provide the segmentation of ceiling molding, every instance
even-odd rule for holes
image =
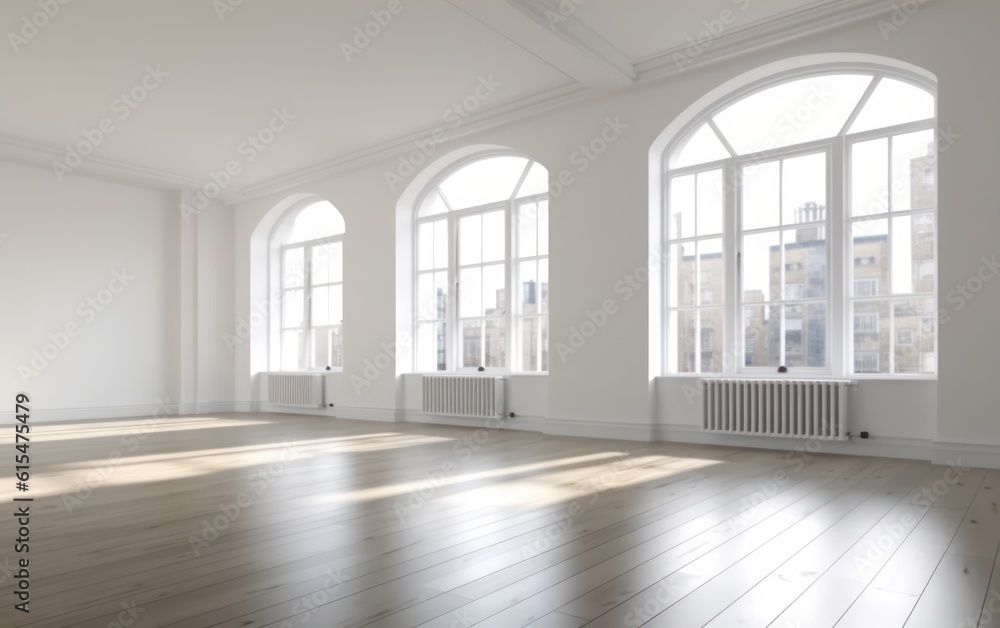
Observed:
[[[633,83],[638,78],[630,59],[573,16],[572,12],[565,10],[555,0],[505,0],[501,2],[484,2],[480,0],[445,0],[451,5],[580,83],[594,89],[619,88]],[[571,1],[568,6],[576,7]]]
[[[898,0],[830,0],[790,11],[725,32],[709,42],[697,55],[692,55],[692,44],[685,44],[636,61],[635,65],[640,81],[644,81],[667,78],[698,67],[808,36],[812,34],[883,15],[892,10]]]
[[[77,176],[87,176],[93,178],[165,191],[196,190],[201,189],[209,181],[196,179],[161,170],[93,155],[84,158],[80,165],[63,176],[68,179]],[[60,182],[54,170],[53,163],[62,163],[67,154],[65,147],[8,136],[0,136],[0,159],[24,165],[37,167],[50,171],[55,182]],[[223,190],[218,197],[225,203],[232,204],[246,200],[243,195],[234,190]]]
[[[418,149],[415,142],[429,140],[444,129],[446,143],[462,137],[512,123],[531,116],[578,102],[594,95],[586,88],[575,83],[551,90],[476,114],[458,128],[446,129],[443,123],[368,148],[343,155],[306,169],[302,169],[240,190],[245,199],[259,198],[307,184],[322,178],[340,175],[366,166],[400,157]]]
[[[483,22],[496,30],[498,21],[529,26],[536,41],[530,50],[551,64],[553,56],[543,56],[556,50],[562,66],[554,65],[579,82],[542,92],[471,116],[461,126],[447,131],[447,142],[558,108],[602,97],[607,93],[591,87],[621,86],[633,82],[628,68],[623,68],[616,50],[571,15],[552,32],[545,12],[559,5],[553,0],[506,0],[502,3],[473,0],[446,0],[477,19],[480,6],[507,8],[491,23]],[[831,0],[756,22],[721,35],[686,67],[679,69],[673,55],[686,51],[686,45],[638,60],[631,75],[643,83],[668,78],[684,71],[844,25],[886,14],[893,9],[895,0]],[[416,141],[428,139],[444,125],[439,123],[401,137],[349,153],[244,188],[224,190],[219,198],[225,203],[232,204],[266,196],[398,157],[414,150]],[[167,191],[200,190],[208,181],[91,155],[70,176],[79,175]],[[64,147],[0,135],[0,159],[51,170],[52,162],[64,159],[66,152]]]

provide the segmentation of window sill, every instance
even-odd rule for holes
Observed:
[[[550,374],[547,372],[518,372],[496,371],[475,372],[453,371],[434,371],[430,372],[416,372],[406,373],[403,375],[432,376],[448,376],[471,377],[545,377]]]
[[[842,375],[807,373],[776,373],[768,375],[756,374],[688,373],[666,374],[657,376],[658,379],[701,379],[714,378],[760,380],[840,380],[904,382],[913,381],[938,381],[938,375],[915,375],[863,374],[850,374]]]

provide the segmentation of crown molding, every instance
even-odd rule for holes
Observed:
[[[92,154],[82,161],[81,165],[65,176],[66,180],[75,176],[85,176],[97,179],[165,191],[197,190],[205,186],[205,181],[166,171],[98,156]],[[66,155],[66,149],[55,145],[9,136],[0,135],[0,159],[11,162],[44,169],[52,173],[54,183],[60,183],[53,170],[53,163],[62,161]],[[225,190],[218,197],[230,205],[245,200],[243,195],[233,190]]]
[[[413,133],[364,149],[343,155],[306,169],[302,169],[243,189],[242,194],[247,199],[259,198],[300,186],[322,178],[338,175],[403,155],[418,149],[415,142],[426,141],[446,126],[443,122]],[[592,93],[585,87],[578,84],[570,84],[550,90],[473,115],[461,126],[445,131],[446,137],[445,142],[450,142],[465,136],[508,124],[540,113],[581,101]]]
[[[638,60],[634,63],[641,82],[667,78],[716,62],[805,37],[809,35],[883,15],[893,9],[896,4],[896,0],[832,0],[784,12],[765,20],[760,20],[723,33],[711,40],[701,52],[692,58],[688,52],[692,45],[684,44]],[[676,60],[678,56],[691,61],[682,68]]]
[[[673,55],[685,53],[689,45],[682,45],[631,63],[609,44],[571,15],[556,28],[554,38],[585,53],[594,67],[601,66],[601,72],[616,74],[619,89],[632,85],[670,78],[684,72],[726,59],[888,13],[896,6],[895,0],[830,0],[787,12],[720,34],[706,49],[683,68],[678,67]],[[232,204],[263,197],[400,156],[414,150],[416,140],[426,140],[445,126],[439,123],[403,136],[346,154],[242,188],[224,190],[219,198],[225,203]],[[555,109],[607,96],[608,90],[592,89],[578,79],[573,83],[541,92],[473,115],[459,127],[446,130],[446,142],[534,116]],[[200,190],[206,181],[166,171],[91,155],[69,176],[80,175],[167,191]],[[0,134],[0,159],[51,170],[52,162],[61,160],[66,154],[63,147]],[[555,0],[505,0],[507,4],[534,20],[549,24],[546,11],[559,10]]]

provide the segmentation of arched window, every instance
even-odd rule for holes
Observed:
[[[272,369],[294,371],[331,368],[338,369],[343,367],[343,243],[345,223],[339,211],[328,201],[311,202],[287,214],[276,228],[271,241],[272,252],[280,267],[275,279],[280,297],[280,321],[273,327],[275,335],[271,345],[277,349],[272,359]]]
[[[493,370],[539,372],[548,371],[548,301],[549,297],[548,242],[548,172],[543,166],[524,157],[506,154],[482,156],[446,173],[424,192],[415,216],[415,367],[417,371]]]
[[[936,372],[936,189],[936,99],[934,86],[915,76],[862,67],[788,74],[732,95],[698,116],[668,149],[665,160],[666,246],[666,365],[668,373],[773,374],[785,366],[789,375],[933,376]]]

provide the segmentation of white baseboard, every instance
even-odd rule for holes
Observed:
[[[234,402],[213,402],[211,403],[201,403],[195,404],[194,410],[188,414],[195,414],[199,415],[225,413],[231,413],[236,411]]]
[[[394,409],[357,407],[340,406],[338,405],[330,409],[332,416],[342,419],[393,423],[402,422],[402,412]]]
[[[791,451],[808,443],[811,439],[720,434],[704,431],[701,426],[670,424],[658,426],[657,440],[662,441],[769,449]],[[931,460],[931,441],[923,439],[884,437],[874,437],[867,439],[853,437],[847,441],[826,440],[814,441],[820,444],[820,451],[827,453],[921,460]]]
[[[610,421],[597,421],[554,418],[547,418],[544,422],[544,433],[552,435],[646,442],[652,442],[655,436],[656,426],[651,423],[637,423]]]
[[[44,409],[32,409],[30,413],[30,422],[37,423],[51,423],[108,419],[162,417],[180,414],[181,408],[176,404],[149,404],[143,405],[80,408]],[[0,425],[13,425],[16,414],[12,411],[0,412]]]
[[[498,421],[491,421],[486,426],[486,420],[469,418],[444,416],[427,414],[416,410],[403,412],[401,419],[408,423],[443,425],[472,428],[493,427],[504,429],[525,431],[542,432],[545,419],[541,417],[517,416],[513,418],[505,417]]]
[[[959,464],[963,466],[993,469],[1000,469],[1000,444],[980,443],[934,440],[932,446],[932,463],[940,465]]]

